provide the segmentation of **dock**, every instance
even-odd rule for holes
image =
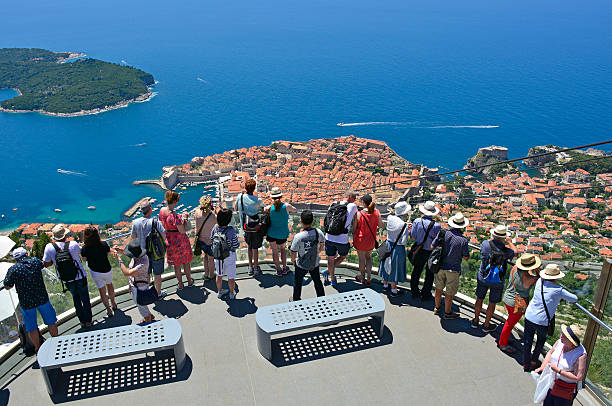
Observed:
[[[145,201],[149,201],[151,198],[147,196],[139,200],[127,210],[123,213],[123,216],[130,218],[131,217],[138,211],[140,206],[141,202]]]

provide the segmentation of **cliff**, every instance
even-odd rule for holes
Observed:
[[[475,156],[469,158],[464,168],[470,170],[470,172],[482,174],[488,176],[502,176],[512,170],[513,166],[509,164],[505,165],[499,165],[491,166],[480,169],[472,169],[480,166],[492,164],[504,161],[508,159],[508,148],[497,146],[490,146],[488,147],[480,148]]]

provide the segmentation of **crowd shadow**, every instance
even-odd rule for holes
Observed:
[[[177,292],[178,297],[189,302],[193,304],[199,305],[205,303],[210,293],[203,287],[199,287],[195,286],[187,287]]]
[[[188,310],[184,303],[178,299],[167,298],[158,301],[153,305],[153,309],[163,315],[170,318],[179,318],[186,314]]]
[[[101,320],[97,321],[91,328],[80,328],[75,332],[88,332],[100,330],[128,325],[132,324],[132,318],[126,314],[122,309],[116,309],[112,317],[106,317]]]
[[[9,400],[10,396],[10,392],[9,389],[1,389],[0,392],[0,406],[4,406],[8,405]]]
[[[253,314],[257,311],[258,308],[255,304],[255,299],[250,297],[244,298],[238,298],[231,300],[227,299],[228,308],[227,311],[231,316],[239,318],[245,317],[246,315]]]
[[[192,373],[193,365],[190,357],[186,356],[185,363],[182,370],[177,372],[174,357],[170,356],[154,356],[123,361],[110,364],[98,365],[86,368],[62,372],[55,383],[54,394],[50,398],[55,404],[75,401],[154,386],[164,385],[175,382],[187,380]]]
[[[272,340],[272,352],[273,356],[270,362],[277,367],[282,367],[354,352],[390,344],[394,341],[392,333],[385,325],[382,338],[377,335],[377,324],[373,319],[358,323],[330,328]]]

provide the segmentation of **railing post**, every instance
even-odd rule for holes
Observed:
[[[608,259],[604,259],[604,261],[601,272],[597,289],[594,295],[593,304],[590,310],[595,316],[601,320],[603,320],[603,316],[612,281],[612,262]],[[600,325],[592,319],[590,317],[589,319],[582,343],[586,350],[587,356],[586,371],[588,371],[589,366],[597,338]]]

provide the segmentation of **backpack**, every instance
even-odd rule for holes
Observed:
[[[18,327],[18,333],[21,347],[24,354],[29,357],[36,354],[34,345],[30,339],[29,334],[25,331],[25,327],[23,323],[20,323]],[[38,331],[39,339],[39,344],[42,345],[45,340],[39,330]]]
[[[56,268],[59,278],[62,282],[66,282],[74,280],[80,272],[80,268],[78,264],[72,256],[69,249],[70,242],[66,241],[64,244],[63,249],[60,249],[58,245],[54,241],[52,244],[56,252],[55,259],[55,264]]]
[[[482,272],[482,276],[484,281],[490,283],[501,283],[504,279],[506,270],[507,260],[503,252],[497,248],[497,247],[492,241],[488,241],[491,251],[488,259],[488,263],[485,268]]]
[[[318,255],[319,236],[319,232],[316,228],[312,228],[315,232],[315,239],[312,241],[304,241],[304,255],[299,257],[300,268],[307,270],[315,269]],[[309,230],[304,230],[308,233]]]
[[[432,251],[429,257],[427,262],[427,266],[430,272],[437,274],[441,268],[443,257],[445,245],[445,238],[446,230],[441,230],[439,233],[436,246]]]
[[[227,237],[227,228],[222,233],[219,229],[216,225],[214,234],[212,238],[212,244],[211,248],[212,252],[212,255],[214,259],[222,261],[230,255],[230,246]]]
[[[324,228],[325,232],[331,235],[340,235],[349,233],[346,227],[346,223],[348,214],[348,203],[344,204],[339,202],[333,202],[330,206],[324,219]]]
[[[269,220],[269,216],[264,215],[263,213],[259,213],[252,216],[248,215],[244,209],[243,196],[242,193],[240,197],[241,205],[241,210],[243,214],[243,227],[244,231],[249,232],[260,232],[263,236],[267,231]]]
[[[146,252],[148,256],[151,261],[155,261],[160,260],[165,258],[166,250],[167,246],[161,234],[158,229],[157,224],[157,220],[153,217],[151,231],[145,240]]]

